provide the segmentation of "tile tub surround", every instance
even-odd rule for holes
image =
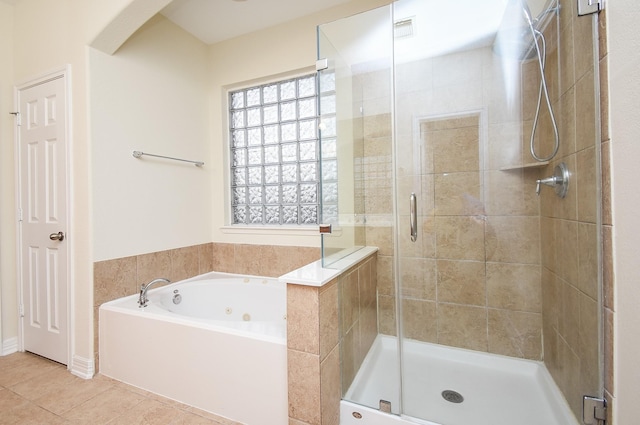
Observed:
[[[289,423],[299,425],[339,425],[339,408],[343,390],[347,388],[374,340],[377,333],[376,298],[376,248],[365,247],[340,262],[343,269],[323,269],[318,261],[279,278],[287,284],[287,325],[289,401]]]
[[[99,323],[98,308],[103,303],[139,292],[140,285],[148,282],[157,277],[165,277],[174,282],[212,271],[276,277],[314,261],[321,257],[319,248],[309,247],[211,243],[103,261],[94,263],[94,346],[96,370],[98,370],[98,327]]]

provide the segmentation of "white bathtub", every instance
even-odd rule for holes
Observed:
[[[247,425],[278,425],[288,423],[286,339],[286,286],[275,279],[213,272],[149,291],[147,308],[139,308],[137,295],[126,297],[103,304],[100,308],[100,373],[126,383]],[[177,294],[182,298],[178,305],[172,301]]]

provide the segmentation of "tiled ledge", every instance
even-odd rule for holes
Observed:
[[[279,277],[279,281],[285,283],[317,287],[321,287],[347,270],[360,262],[374,253],[378,251],[378,247],[364,247],[332,264],[331,268],[322,268],[322,260],[318,260],[314,262],[283,275]]]

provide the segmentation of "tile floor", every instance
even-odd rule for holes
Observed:
[[[90,380],[84,380],[73,375],[62,365],[30,353],[16,353],[0,358],[0,425],[11,424],[55,425],[59,424],[72,425],[134,425],[138,424],[177,425],[241,425],[234,422],[147,392],[100,375]]]

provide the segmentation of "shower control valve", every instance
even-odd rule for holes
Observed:
[[[568,187],[569,179],[569,172],[567,167],[564,162],[556,166],[554,171],[554,175],[543,179],[536,180],[536,194],[539,195],[540,194],[541,186],[542,184],[549,186],[554,187],[556,193],[560,198],[564,198],[566,196]]]

